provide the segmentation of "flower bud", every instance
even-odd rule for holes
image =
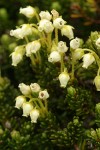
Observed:
[[[17,47],[17,43],[15,42],[13,42],[9,44],[8,48],[10,51],[11,53],[13,50],[14,49]]]
[[[73,56],[74,60],[80,60],[84,54],[84,50],[80,48],[76,49],[75,50],[73,53]]]
[[[100,91],[100,76],[96,76],[94,80],[94,83],[96,87],[97,91]]]
[[[91,129],[91,135],[93,139],[97,140],[98,139],[97,136],[96,131],[93,129]]]
[[[100,36],[96,41],[96,45],[99,49],[100,47]]]
[[[48,11],[41,11],[39,15],[41,19],[44,19],[51,20],[52,16]]]
[[[59,76],[58,78],[60,82],[60,86],[64,88],[65,88],[70,78],[69,74],[66,72],[62,72]]]
[[[24,83],[20,83],[18,87],[19,87],[20,90],[23,95],[30,95],[31,94],[31,90],[29,85],[25,85]]]
[[[58,18],[56,18],[53,22],[54,27],[58,29],[61,29],[64,25],[66,22],[67,21],[65,21],[60,17]]]
[[[40,49],[41,45],[39,41],[37,40],[32,42],[31,42],[26,45],[26,55],[27,57],[31,56],[32,53],[35,53]]]
[[[1,6],[0,11],[0,20],[5,22],[6,21],[8,20],[8,13],[6,8],[2,8]]]
[[[44,100],[48,98],[49,98],[49,94],[48,94],[47,90],[43,90],[45,91],[40,91],[39,94],[39,98]]]
[[[48,61],[54,63],[59,62],[61,60],[61,56],[58,51],[54,51],[50,53],[52,54],[49,55]]]
[[[40,88],[39,84],[35,83],[31,83],[30,87],[32,92],[39,92],[41,88]]]
[[[21,139],[20,138],[20,134],[19,131],[13,130],[11,133],[11,135],[12,139],[17,140]]]
[[[35,9],[33,7],[29,6],[25,7],[27,8],[20,8],[20,13],[24,15],[28,18],[30,18],[34,17],[35,13]]]
[[[86,53],[88,54],[84,54],[83,57],[83,66],[82,67],[87,69],[95,60],[94,55],[93,57],[92,53]]]
[[[53,14],[53,19],[55,19],[59,17],[59,15],[58,10],[57,12],[54,8],[51,12],[52,16]]]
[[[32,109],[32,111],[30,113],[31,122],[33,123],[37,123],[37,120],[39,116],[39,111],[36,109]]]
[[[4,45],[9,45],[9,44],[11,41],[10,36],[7,34],[3,34],[1,37],[0,42]]]
[[[63,6],[61,6],[59,1],[53,1],[52,6],[51,4],[51,8],[56,10],[60,12],[62,7]]]
[[[75,87],[74,89],[71,85],[70,87],[67,88],[67,91],[69,95],[74,96],[76,93]]]
[[[27,117],[28,115],[29,117],[31,110],[32,112],[33,106],[30,102],[26,102],[24,103],[23,104],[23,116]]]
[[[80,39],[76,37],[76,38],[70,41],[70,46],[72,49],[76,49],[79,48],[80,44]]]
[[[79,123],[79,122],[78,118],[74,118],[73,121],[73,123],[76,127]]]
[[[26,103],[26,98],[23,96],[18,96],[18,98],[17,96],[15,100],[16,100],[15,108],[16,108],[20,109],[22,106],[25,101]]]
[[[68,48],[66,45],[66,43],[62,41],[61,40],[58,44],[57,50],[59,51],[57,52],[63,53],[67,52]]]
[[[61,30],[62,37],[64,35],[65,36],[69,38],[69,39],[73,39],[74,37],[73,29],[74,29],[72,26],[68,25],[64,25]]]

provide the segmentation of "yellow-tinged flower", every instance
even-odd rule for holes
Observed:
[[[79,60],[83,57],[84,53],[84,50],[80,48],[76,49],[75,50],[73,53],[73,56],[74,60]]]
[[[73,29],[75,28],[69,25],[64,25],[61,30],[62,37],[64,35],[65,36],[69,38],[69,39],[73,39],[74,37]]]
[[[30,113],[31,122],[33,123],[37,123],[37,120],[39,116],[39,110],[35,109],[32,109]]]
[[[88,54],[84,54],[83,57],[83,66],[82,67],[87,69],[95,60],[95,59],[92,53],[86,53]]]
[[[76,37],[76,38],[70,41],[70,46],[72,49],[76,49],[79,48],[80,44],[80,39]]]
[[[26,101],[26,98],[22,95],[17,97],[16,97],[15,101],[16,100],[15,108],[21,109],[20,108],[22,107],[23,103],[27,102]]]
[[[66,22],[67,21],[64,21],[61,17],[57,17],[59,18],[56,18],[53,22],[54,27],[58,29],[61,29],[64,25]]]
[[[65,88],[70,78],[69,74],[66,72],[62,72],[59,76],[58,78],[60,82],[60,86],[64,88]]]
[[[96,87],[97,91],[100,91],[100,76],[99,75],[95,77],[94,82],[94,83]]]
[[[23,39],[23,36],[21,28],[17,28],[19,29],[12,30],[10,31],[10,35],[15,37],[19,39]]]
[[[31,91],[30,86],[23,83],[20,83],[18,87],[19,87],[20,90],[23,95],[27,95],[26,96],[31,94]]]
[[[58,43],[58,47],[57,48],[58,52],[63,53],[67,52],[68,48],[66,45],[66,42],[61,41],[59,42]]]
[[[32,53],[36,53],[40,48],[41,47],[41,43],[37,40],[32,42],[31,42],[26,45],[26,56],[29,56],[27,57],[31,56]]]
[[[12,60],[12,64],[13,66],[17,66],[17,65],[21,60],[22,62],[23,57],[25,53],[25,49],[23,45],[21,46],[17,46],[14,51],[14,52],[11,53]]]
[[[52,51],[49,56],[48,61],[54,63],[59,62],[61,60],[61,56],[59,52],[57,51]]]
[[[31,35],[33,31],[32,25],[30,24],[23,24],[21,27],[22,32],[23,36],[24,37],[28,35]]]
[[[21,27],[14,30],[12,30],[10,31],[10,35],[15,37],[19,39],[23,39],[25,36],[30,35],[32,34],[33,30],[32,25],[30,24],[25,24],[21,25]]]
[[[29,117],[31,110],[32,112],[33,106],[30,102],[26,102],[24,103],[23,104],[23,116],[27,117],[28,115]]]
[[[40,90],[41,89],[39,84],[35,83],[31,83],[30,86],[32,92],[39,92]]]
[[[21,54],[16,52],[14,52],[11,54],[12,58],[12,64],[13,66],[17,66],[17,64],[21,61],[22,61],[23,58]]]
[[[51,20],[52,16],[48,11],[41,11],[39,14],[40,18],[43,19]]]

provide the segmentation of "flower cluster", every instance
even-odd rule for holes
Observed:
[[[30,116],[31,120],[32,123],[36,123],[39,116],[41,116],[45,115],[46,112],[47,114],[47,98],[49,98],[49,94],[48,94],[47,90],[41,90],[41,86],[40,88],[39,84],[35,83],[31,83],[30,85],[23,84],[25,83],[20,83],[19,86],[20,92],[21,90],[22,95],[19,96],[15,98],[16,102],[15,107],[18,109],[22,108],[23,112],[23,116],[27,117]]]
[[[12,66],[16,66],[23,60],[23,56],[25,55],[31,59],[33,67],[37,63],[35,62],[41,63],[41,58],[40,51],[42,51],[42,47],[47,49],[47,53],[48,61],[51,63],[60,63],[61,69],[61,74],[60,72],[58,78],[61,87],[65,88],[69,80],[74,78],[75,64],[78,60],[83,59],[83,63],[82,67],[86,69],[92,64],[92,63],[97,62],[99,68],[97,74],[97,75],[94,80],[94,82],[98,91],[100,91],[100,59],[95,52],[89,49],[84,49],[82,48],[81,39],[77,37],[74,37],[74,35],[73,31],[74,27],[68,25],[66,21],[62,18],[56,10],[52,10],[50,14],[48,11],[42,11],[38,14],[34,7],[30,7],[32,6],[28,6],[25,8],[20,8],[20,13],[24,15],[28,18],[31,19],[32,17],[36,17],[38,22],[37,24],[24,24],[20,27],[14,30],[10,30],[10,35],[15,37],[19,39],[25,39],[27,43],[23,45],[17,46],[12,54],[11,53],[12,59]],[[68,49],[71,54],[72,66],[72,72],[68,74],[68,69],[65,67],[66,65],[64,60],[66,55],[66,53]],[[66,36],[70,41],[69,42],[69,46],[71,47],[68,47],[66,42],[64,41],[59,41],[58,32],[60,32],[62,36]],[[28,38],[28,36],[33,34],[34,30],[37,30],[39,37],[38,39],[31,41]],[[97,48],[98,47],[100,47],[100,39],[99,37],[96,41]]]
[[[75,65],[79,63],[81,61],[82,63],[81,68],[82,66],[85,70],[86,69],[92,64],[95,62],[98,66],[98,69],[96,77],[94,79],[94,83],[96,87],[97,91],[100,91],[100,59],[98,55],[92,50],[90,49],[82,48],[82,39],[75,37],[73,31],[74,27],[68,25],[66,21],[62,18],[56,10],[52,10],[51,13],[47,11],[42,11],[38,14],[35,8],[29,6],[25,8],[20,8],[20,13],[26,16],[27,18],[32,19],[32,17],[36,17],[37,21],[37,24],[32,23],[30,24],[24,24],[17,28],[18,29],[12,30],[10,31],[10,35],[15,37],[20,40],[24,40],[24,44],[22,45],[17,46],[14,51],[11,55],[12,59],[12,66],[16,66],[23,60],[23,56],[25,55],[30,58],[33,68],[36,66],[36,63],[41,66],[42,60],[43,62],[42,56],[45,52],[47,58],[46,60],[54,65],[58,63],[60,67],[59,72],[59,74],[57,78],[59,80],[60,86],[61,87],[65,89],[69,81],[73,80],[75,77],[74,73],[75,71]],[[18,85],[21,92],[23,95],[17,97],[16,100],[16,108],[22,108],[23,110],[23,116],[27,116],[26,117],[30,115],[31,119],[31,122],[37,122],[37,119],[41,113],[41,116],[47,112],[47,99],[49,96],[47,90],[42,91],[40,87],[37,83],[31,83],[31,85],[26,85],[22,83]],[[59,40],[59,34],[68,38],[69,40],[69,45],[66,41]],[[95,41],[95,45],[99,48],[100,48],[100,37]],[[64,59],[67,57],[68,58],[69,56],[70,64],[71,69],[68,69],[66,64],[68,59]],[[29,38],[29,36],[33,36],[34,31],[36,31],[38,35],[38,38]]]

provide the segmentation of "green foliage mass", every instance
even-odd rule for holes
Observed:
[[[100,148],[100,95],[95,89],[92,85],[92,79],[95,77],[97,68],[95,64],[91,65],[88,70],[88,71],[82,68],[75,72],[77,79],[69,83],[67,88],[63,89],[59,87],[59,83],[57,77],[59,74],[59,63],[55,64],[49,63],[47,60],[47,56],[44,50],[41,52],[42,60],[41,67],[37,61],[36,66],[32,67],[28,58],[24,58],[22,62],[15,68],[11,66],[11,57],[8,56],[12,53],[17,44],[23,42],[16,41],[12,38],[8,36],[9,29],[15,28],[15,24],[22,24],[25,20],[24,16],[20,19],[18,13],[19,7],[24,7],[27,5],[32,5],[37,7],[41,10],[50,10],[55,9],[61,13],[61,15],[64,15],[64,19],[69,20],[68,24],[69,23],[77,28],[77,23],[80,28],[80,32],[76,31],[76,35],[83,37],[86,41],[82,46],[93,50],[100,56],[100,49],[96,47],[95,42],[99,36],[99,32],[95,31],[98,27],[97,23],[95,24],[98,18],[97,12],[94,7],[89,7],[89,2],[84,3],[83,1],[64,0],[58,1],[49,0],[49,1],[30,0],[30,1],[24,0],[16,1],[10,0],[7,6],[6,0],[0,2],[1,9],[0,10],[0,32],[2,35],[0,39],[0,70],[1,74],[0,79],[0,149],[5,150],[30,150],[34,149],[39,150],[55,150],[53,149],[62,150],[66,149],[73,150],[99,150]],[[42,88],[48,89],[50,96],[48,102],[49,114],[44,118],[40,118],[36,124],[32,124],[29,118],[22,117],[22,110],[18,110],[14,108],[15,104],[15,97],[19,95],[18,89],[17,88],[18,84],[23,82],[23,83],[29,84],[33,82],[37,82]],[[89,18],[81,17],[71,18],[72,13],[78,16],[80,12],[76,8],[75,6],[80,6],[89,17],[93,17],[94,21],[91,26],[91,21],[87,19]],[[65,65],[70,69],[70,63]],[[87,37],[92,29],[92,31],[88,39]],[[86,24],[90,23],[87,27]],[[85,22],[85,25],[82,24]]]

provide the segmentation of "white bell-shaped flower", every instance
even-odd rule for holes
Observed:
[[[99,75],[95,77],[94,82],[94,83],[96,87],[97,91],[100,91],[100,75]]]
[[[43,31],[47,33],[51,33],[54,29],[52,22],[50,22],[50,21],[46,19],[42,19],[39,23],[39,25],[38,29],[41,33]]]
[[[70,46],[72,49],[76,49],[79,48],[80,44],[80,39],[76,37],[76,38],[70,41]]]
[[[48,61],[54,63],[59,62],[61,60],[61,56],[59,52],[58,51],[55,51],[51,52],[48,58]]]
[[[73,56],[74,60],[79,60],[83,57],[84,53],[84,50],[80,48],[76,49],[75,50],[73,53]]]
[[[39,111],[36,109],[32,109],[32,111],[30,113],[31,122],[33,123],[37,123],[37,120],[39,116]]]
[[[32,42],[31,42],[26,45],[26,55],[27,57],[31,56],[32,53],[35,53],[40,49],[41,45],[39,41],[37,40]]]
[[[100,47],[100,36],[96,41],[96,45],[99,49]]]
[[[12,64],[13,66],[17,66],[18,63],[22,61],[23,57],[20,53],[14,52],[11,54],[12,58]]]
[[[58,43],[58,47],[57,48],[58,52],[63,53],[67,52],[68,48],[66,45],[66,42],[61,41],[59,42]]]
[[[39,14],[40,18],[43,19],[51,20],[52,16],[48,11],[41,11]]]
[[[52,22],[48,21],[45,25],[44,23],[44,31],[47,33],[52,33],[54,29]]]
[[[87,69],[95,60],[95,59],[92,53],[86,53],[88,54],[84,54],[83,57],[83,66],[82,67]]]
[[[40,91],[39,94],[39,98],[45,100],[48,98],[49,98],[49,94],[48,94],[47,90],[43,90],[45,91]]]
[[[15,108],[21,109],[20,108],[22,107],[23,103],[27,102],[26,101],[26,98],[22,95],[17,97],[16,97],[15,101],[16,100]]]
[[[13,66],[17,66],[18,62],[19,64],[21,60],[22,62],[23,57],[25,53],[25,49],[24,46],[19,46],[15,47],[14,53],[13,51],[11,54],[12,60],[12,64]]]
[[[41,89],[39,84],[35,83],[31,83],[30,86],[32,92],[39,92],[40,90]]]
[[[65,88],[70,78],[69,74],[66,72],[62,72],[59,76],[58,78],[60,82],[60,86],[63,88]]]
[[[39,24],[38,29],[40,32],[44,31],[44,25],[49,21],[47,19],[43,19],[41,20],[40,20]]]
[[[15,37],[19,39],[23,39],[25,36],[30,35],[32,34],[33,30],[32,26],[29,24],[23,24],[21,27],[14,30],[12,30],[10,31],[10,35]]]
[[[23,111],[23,116],[27,117],[28,115],[29,117],[31,110],[32,112],[33,106],[30,102],[27,102],[23,103],[23,107],[22,105]]]
[[[69,38],[69,39],[73,39],[74,37],[73,29],[75,28],[69,25],[64,25],[61,30],[62,37],[64,35],[65,36]]]
[[[24,15],[28,18],[30,18],[34,17],[35,13],[35,9],[33,7],[29,6],[25,7],[27,8],[20,8],[20,13]]]
[[[13,30],[10,31],[10,35],[15,37],[19,39],[23,39],[22,29],[20,28]]]
[[[67,21],[65,21],[60,17],[58,18],[56,18],[53,22],[54,27],[58,29],[61,29],[64,25],[66,22]]]
[[[33,29],[31,24],[23,24],[21,27],[22,32],[23,36],[24,37],[32,34],[33,30]]]
[[[27,96],[31,94],[31,91],[30,86],[23,83],[20,83],[18,87],[19,87],[20,90],[23,95]]]

